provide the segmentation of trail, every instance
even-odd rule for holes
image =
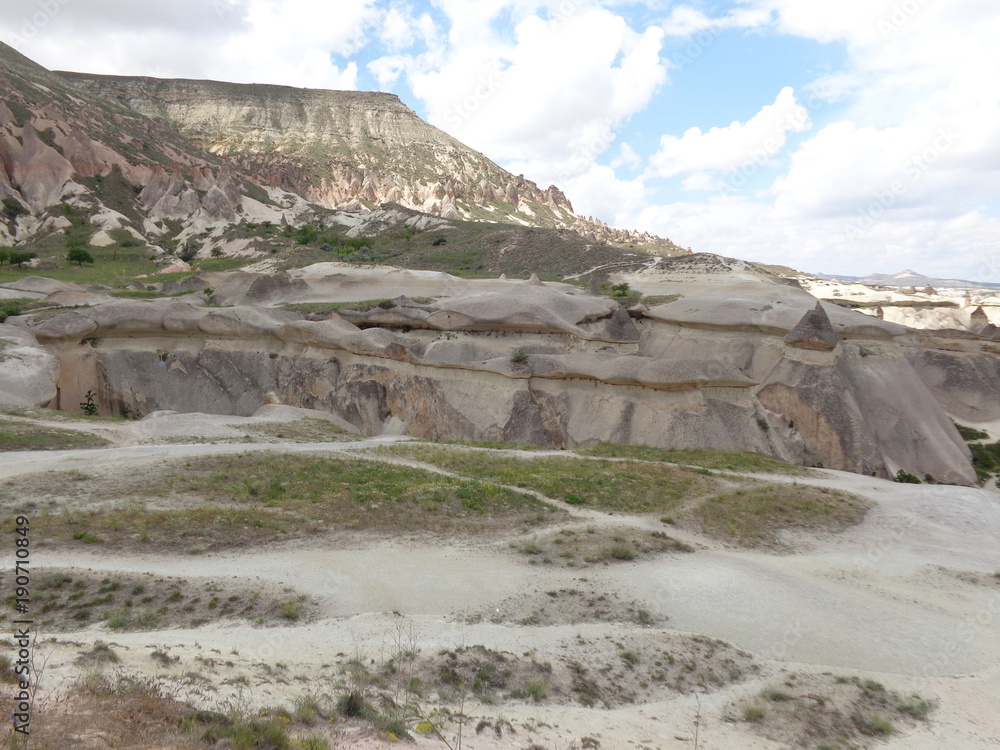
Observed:
[[[1000,570],[1000,498],[993,492],[971,488],[899,484],[836,471],[816,470],[807,476],[755,475],[770,482],[797,483],[842,490],[872,499],[877,504],[862,524],[836,536],[800,538],[800,553],[779,555],[733,548],[691,532],[670,529],[671,534],[700,547],[696,554],[669,554],[636,562],[582,569],[529,565],[503,543],[458,538],[448,542],[363,536],[346,546],[326,536],[273,546],[200,555],[107,553],[91,548],[36,551],[35,565],[154,574],[215,581],[235,580],[307,592],[320,602],[324,619],[304,625],[264,629],[215,622],[190,630],[111,634],[100,624],[74,634],[75,641],[111,640],[128,649],[137,668],[148,644],[167,645],[186,658],[211,650],[238,651],[244,658],[288,662],[304,670],[362,645],[374,649],[400,615],[415,625],[422,648],[433,649],[476,643],[512,652],[587,654],[575,638],[628,638],[633,631],[619,622],[546,627],[463,623],[454,613],[486,608],[518,594],[588,586],[630,597],[668,618],[668,629],[720,638],[756,655],[767,668],[872,675],[919,693],[929,691],[943,703],[934,734],[899,735],[887,748],[934,750],[941,747],[997,748],[1000,726],[1000,586],[967,584],[957,574],[973,572],[988,578]],[[410,440],[394,435],[345,442],[124,445],[101,449],[4,454],[0,480],[49,471],[134,472],[138,478],[150,462],[258,451],[312,453],[374,459],[455,476],[434,466],[404,457],[370,454],[374,449]],[[664,528],[651,518],[606,513],[570,505],[522,487],[511,487],[567,512],[570,525],[585,523],[600,528]],[[638,707],[602,721],[636,742],[650,735],[661,737],[661,748],[690,746],[655,733],[658,726]],[[658,706],[655,713],[684,722],[689,706],[683,700]],[[520,452],[478,448],[488,453],[513,457],[572,455],[561,451]],[[555,724],[570,720],[555,707],[535,709]],[[780,746],[757,739],[740,746],[774,750]],[[750,475],[713,472],[726,480]],[[522,709],[504,707],[512,715],[527,716]],[[271,685],[264,692],[280,695],[282,690]]]

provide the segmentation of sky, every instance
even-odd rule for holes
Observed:
[[[198,78],[319,88],[377,90],[395,93],[421,116],[517,175],[562,188],[578,213],[618,227],[649,231],[692,249],[832,274],[893,273],[907,268],[930,276],[1000,282],[1000,43],[1000,6],[993,0],[691,0],[687,2],[606,0],[206,0],[4,0],[0,38],[47,68],[110,74]]]

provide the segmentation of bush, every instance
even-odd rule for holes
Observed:
[[[511,354],[510,359],[511,364],[522,364],[526,362],[528,358],[528,356],[524,348],[519,348]]]
[[[916,476],[901,469],[897,473],[894,481],[901,483],[920,484],[921,480]]]
[[[12,197],[6,197],[2,199],[3,214],[10,219],[15,219],[20,216],[29,214],[29,212],[20,201]]]
[[[84,401],[80,403],[80,407],[84,415],[89,416],[96,416],[98,413],[98,408],[94,400],[95,393],[91,390],[89,390],[85,395]]]

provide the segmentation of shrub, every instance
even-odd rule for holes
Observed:
[[[894,480],[899,483],[920,484],[921,480],[916,476],[901,469],[897,473],[897,474]]]
[[[3,214],[10,219],[15,219],[20,216],[28,214],[29,212],[20,201],[12,197],[6,197],[2,199]]]
[[[528,358],[528,356],[524,348],[519,348],[511,354],[510,359],[511,364],[522,364],[526,362]]]
[[[743,708],[743,717],[746,722],[757,723],[763,720],[766,715],[765,709],[756,705],[748,705]]]
[[[94,400],[94,394],[93,390],[88,390],[83,401],[80,403],[80,407],[84,415],[89,416],[96,416],[98,413],[98,408]]]
[[[290,620],[297,620],[301,617],[303,609],[300,601],[294,600],[286,600],[281,606],[281,612],[283,617]]]

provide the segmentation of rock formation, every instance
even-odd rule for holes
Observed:
[[[656,281],[686,290],[683,297],[631,317],[616,302],[568,285],[497,280],[467,281],[441,274],[387,270],[364,271],[325,264],[281,276],[226,272],[199,279],[235,307],[206,308],[178,299],[149,302],[113,300],[41,320],[13,319],[59,359],[58,392],[49,405],[72,408],[93,388],[103,409],[145,413],[161,409],[249,415],[275,395],[286,404],[329,412],[370,434],[402,428],[416,436],[521,441],[564,448],[604,441],[761,452],[804,464],[884,476],[903,470],[947,482],[974,482],[969,454],[948,416],[981,407],[1000,387],[999,359],[969,341],[967,353],[946,352],[935,342],[924,342],[909,329],[822,303],[801,290],[764,279],[719,281],[717,268],[710,283]],[[365,311],[329,312],[320,319],[267,306],[287,300],[371,299],[378,288],[396,291],[396,301]],[[940,378],[967,378],[966,389]],[[413,297],[434,297],[434,303],[414,304]],[[984,367],[997,382],[982,381]]]

